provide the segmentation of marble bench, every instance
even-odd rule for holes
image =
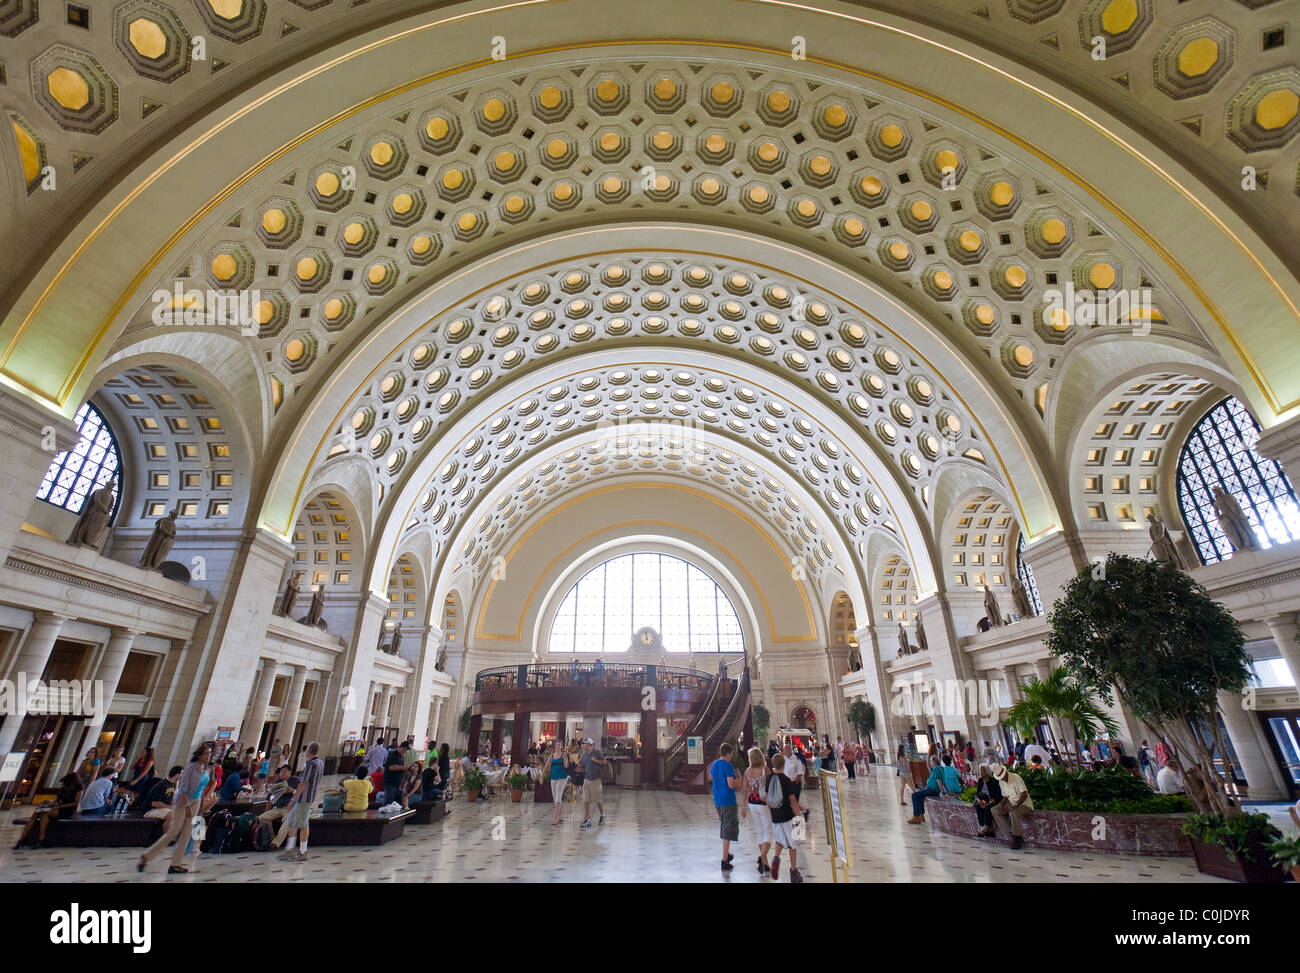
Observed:
[[[442,800],[419,802],[412,807],[413,816],[407,822],[412,825],[421,825],[430,824],[440,820],[449,814],[447,802]]]
[[[331,846],[382,845],[402,836],[406,824],[416,814],[415,810],[408,809],[392,815],[380,815],[375,809],[362,812],[323,813],[310,819],[310,834],[309,841],[311,846]]]
[[[76,816],[68,818],[57,819],[50,822],[43,843],[43,847],[146,847],[161,837],[163,830],[161,819],[132,816],[115,817],[109,816]]]
[[[1020,822],[1025,846],[1046,849],[1167,857],[1192,856],[1191,842],[1181,831],[1186,814],[1104,814],[1100,812],[1036,811]],[[1010,844],[1010,836],[1001,834],[992,839],[978,837],[979,827],[974,806],[954,799],[928,798],[925,807],[926,818],[932,828],[952,835],[980,840],[994,840]]]

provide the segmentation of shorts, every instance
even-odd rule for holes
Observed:
[[[735,841],[739,840],[739,817],[737,805],[720,806],[716,808],[720,824],[719,836],[722,840]]]
[[[750,818],[753,824],[758,845],[769,844],[773,841],[773,827],[770,807],[764,804],[748,804],[747,807]]]
[[[601,803],[603,796],[603,781],[597,777],[593,779],[588,779],[584,781],[582,795],[584,803]]]
[[[779,823],[773,822],[771,826],[772,827],[773,839],[776,844],[788,848],[793,847],[796,842],[795,829],[797,818],[790,821]]]
[[[564,792],[568,783],[567,777],[563,777],[558,779],[552,779],[550,783],[553,801],[558,804],[562,801]]]
[[[284,826],[291,830],[299,830],[308,826],[312,806],[304,802],[299,802],[286,815],[284,819]]]

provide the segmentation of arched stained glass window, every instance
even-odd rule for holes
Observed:
[[[1261,430],[1240,400],[1229,397],[1210,410],[1191,432],[1180,454],[1177,473],[1177,490],[1181,513],[1202,563],[1214,563],[1230,557],[1233,547],[1217,522],[1213,497],[1213,486],[1220,485],[1238,501],[1247,517],[1261,549],[1300,538],[1300,507],[1293,486],[1279,464],[1254,451]]]
[[[1043,610],[1039,593],[1032,569],[1028,563],[1023,560],[1022,554],[1024,546],[1024,538],[1022,533],[1017,539],[1016,568],[1018,577],[1027,594],[1035,615],[1042,616]]]
[[[88,402],[81,406],[74,419],[78,432],[78,439],[73,448],[58,455],[51,464],[37,493],[37,498],[80,514],[90,493],[118,478],[121,467],[121,457],[115,438],[103,415]],[[121,483],[115,490],[114,513],[120,500]]]
[[[741,652],[745,648],[739,618],[729,598],[709,575],[687,561],[670,555],[646,552],[617,556],[597,566],[582,577],[564,597],[552,624],[548,646],[550,653],[620,653],[628,650],[635,631],[648,626],[658,631],[668,653]]]

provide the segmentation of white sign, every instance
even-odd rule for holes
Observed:
[[[825,789],[825,800],[829,811],[826,822],[828,840],[832,844],[834,857],[848,867],[850,863],[838,788],[838,775],[822,771],[820,775]]]
[[[704,762],[704,738],[699,736],[692,736],[687,738],[687,759],[688,765],[702,765]]]
[[[27,755],[25,752],[10,752],[4,759],[3,764],[0,768],[0,783],[8,783],[16,780]]]

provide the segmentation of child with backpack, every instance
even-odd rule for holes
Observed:
[[[796,822],[796,818],[801,818],[804,812],[793,791],[793,785],[783,772],[785,763],[785,757],[779,753],[772,758],[772,773],[768,776],[766,784],[766,795],[771,817],[775,852],[770,865],[770,873],[773,880],[779,877],[781,853],[784,847],[790,851],[790,881],[794,884],[804,881],[797,867],[797,850],[795,846],[803,826],[802,820]]]

